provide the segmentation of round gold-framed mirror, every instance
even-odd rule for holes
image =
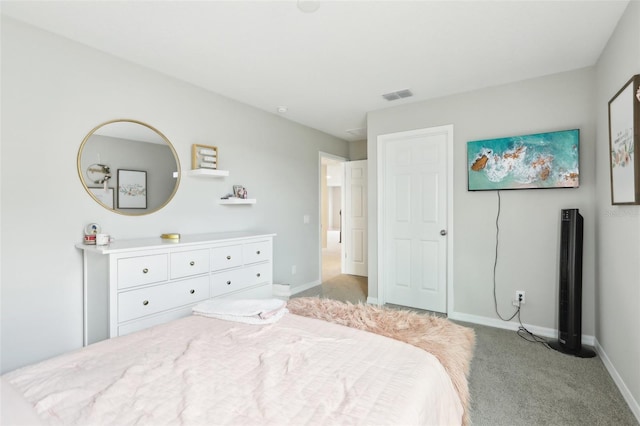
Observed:
[[[117,119],[102,123],[92,129],[83,140],[78,151],[77,162],[78,175],[86,191],[94,200],[107,209],[120,214],[129,215],[146,215],[159,210],[169,203],[177,191],[180,181],[180,164],[178,156],[171,142],[157,129],[143,122],[130,119]]]

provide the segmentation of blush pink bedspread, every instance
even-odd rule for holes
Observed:
[[[267,325],[249,325],[196,316],[188,317],[133,334],[97,343],[81,350],[11,372],[2,377],[27,398],[45,424],[109,425],[317,425],[460,425],[464,410],[449,377],[440,363],[433,355],[403,342],[324,321],[287,314],[278,323]]]

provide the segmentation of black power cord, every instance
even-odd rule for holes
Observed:
[[[552,349],[551,348],[545,339],[541,337],[534,334],[524,327],[521,321],[520,316],[520,309],[518,309],[518,320],[520,325],[517,331],[518,335],[525,340],[532,343],[540,343],[548,349]]]
[[[503,318],[501,314],[499,313],[498,308],[496,290],[496,274],[498,259],[499,235],[500,228],[499,227],[499,221],[501,209],[501,203],[500,190],[496,191],[498,200],[498,205],[496,219],[495,223],[496,225],[496,236],[495,253],[493,269],[493,287],[494,305],[495,311],[499,318],[504,321],[510,321],[518,315],[520,311],[520,305],[519,303],[517,309],[512,316],[507,319]]]
[[[504,321],[509,321],[518,316],[519,327],[517,331],[518,336],[529,342],[542,344],[549,349],[551,349],[546,340],[530,332],[522,323],[520,315],[521,311],[520,301],[518,301],[518,305],[516,310],[511,317],[505,319],[499,312],[498,308],[496,290],[496,274],[498,258],[499,236],[499,221],[501,210],[501,203],[500,190],[496,191],[498,202],[496,219],[495,223],[496,225],[496,238],[495,253],[493,269],[493,287],[494,305],[495,311],[499,318]]]

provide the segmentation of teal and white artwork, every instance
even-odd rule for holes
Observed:
[[[575,188],[579,186],[579,129],[569,130],[467,142],[468,176],[468,187],[469,191],[514,189],[557,188]]]

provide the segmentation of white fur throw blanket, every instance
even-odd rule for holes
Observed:
[[[309,297],[307,298],[295,298],[288,301],[287,307],[291,313],[327,321],[378,334],[408,343],[429,352],[437,358],[448,373],[464,407],[463,425],[470,425],[468,378],[475,342],[475,334],[472,329],[452,323],[448,319],[407,310],[398,310],[370,305],[346,303],[334,300]]]

